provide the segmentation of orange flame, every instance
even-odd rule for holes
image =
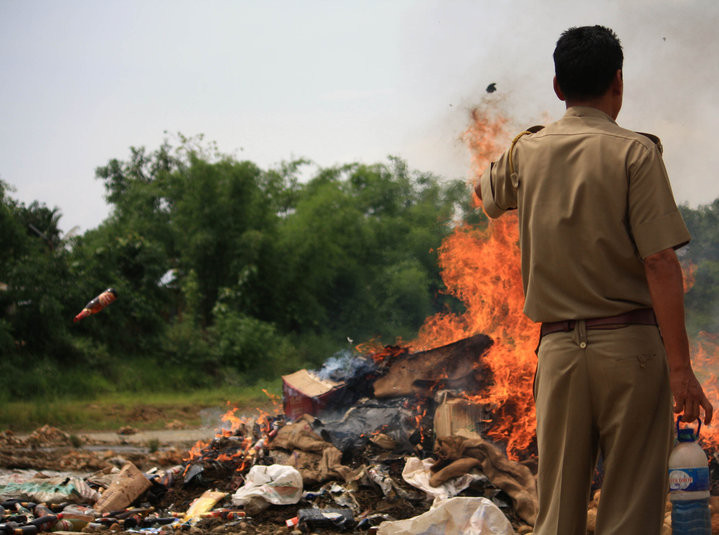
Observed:
[[[409,348],[405,346],[401,339],[397,340],[395,345],[383,345],[378,339],[374,339],[360,344],[355,347],[358,353],[365,355],[369,355],[378,366],[388,359],[390,360],[405,354],[409,352]]]
[[[521,281],[519,251],[517,246],[518,232],[516,217],[506,217],[491,223],[485,231],[466,226],[460,227],[444,241],[440,249],[440,266],[447,291],[465,302],[466,310],[462,315],[440,314],[428,318],[412,346],[418,348],[434,347],[479,333],[488,334],[495,342],[481,360],[492,370],[493,382],[486,392],[472,398],[473,402],[490,405],[493,418],[488,435],[495,440],[506,443],[510,457],[517,458],[518,453],[531,445],[535,430],[535,417],[532,387],[536,361],[534,352],[538,339],[538,326],[526,317],[522,312],[524,299]]]
[[[236,414],[238,407],[230,408],[221,418],[221,421],[229,424],[230,428],[224,427],[216,432],[218,437],[223,436],[231,436],[247,422],[247,419],[243,417],[237,417]]]
[[[443,242],[439,250],[439,264],[447,292],[464,302],[466,310],[463,314],[438,314],[428,318],[415,341],[411,344],[413,349],[426,349],[448,343],[480,333],[488,334],[495,342],[481,360],[492,370],[493,380],[491,386],[483,393],[472,398],[474,402],[490,405],[493,416],[488,435],[494,440],[506,443],[509,457],[517,459],[519,453],[531,445],[535,431],[535,416],[532,389],[536,360],[534,352],[538,339],[538,327],[522,313],[524,299],[521,279],[518,243],[518,225],[516,216],[509,214],[481,229],[461,225]],[[473,122],[463,137],[472,151],[474,169],[479,173],[497,156],[509,140],[505,118],[491,115],[485,110],[475,109],[472,114]]]
[[[228,425],[224,425],[215,431],[215,439],[234,436],[242,428],[250,425],[251,419],[247,417],[237,416],[238,407],[232,407],[221,417],[221,421]],[[211,442],[207,441],[198,440],[194,446],[188,452],[188,456],[182,460],[188,462],[200,458],[207,449]],[[228,457],[227,454],[222,454],[223,460],[229,460],[238,456],[239,454],[233,455]],[[266,415],[262,417],[268,426]],[[228,407],[231,402],[227,402]],[[245,450],[249,449],[248,445]]]

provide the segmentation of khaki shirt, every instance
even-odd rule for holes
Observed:
[[[489,217],[497,217],[507,210],[518,208],[525,303],[524,311],[532,320],[544,322],[605,317],[652,305],[642,259],[665,249],[681,247],[691,238],[675,203],[659,146],[648,137],[619,127],[608,115],[592,107],[570,107],[562,119],[533,134],[526,134],[517,141],[511,156],[515,174],[510,171],[509,150],[486,170],[480,180],[484,209]]]

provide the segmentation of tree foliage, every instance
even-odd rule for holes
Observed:
[[[7,197],[5,184],[0,191],[0,237],[7,254],[0,262],[8,289],[0,294],[5,315],[0,323],[0,345],[19,359],[30,357],[43,372],[72,364],[85,367],[87,382],[112,384],[119,361],[142,359],[192,371],[197,383],[272,377],[304,365],[316,365],[337,349],[346,347],[348,337],[358,342],[372,337],[393,343],[397,337],[412,338],[426,316],[445,308],[451,299],[443,294],[434,252],[443,238],[470,209],[468,188],[462,181],[446,181],[429,174],[410,170],[398,157],[373,165],[355,163],[320,169],[307,160],[287,161],[270,170],[222,154],[199,138],[182,138],[178,147],[165,143],[153,152],[133,147],[127,160],[113,159],[96,170],[112,209],[107,219],[81,236],[64,241],[58,228],[59,212],[34,202],[28,207]],[[120,298],[103,312],[73,325],[71,320],[84,303],[108,287],[115,288]]]
[[[719,198],[711,203],[694,209],[684,206],[679,207],[692,236],[692,240],[684,253],[684,257],[692,266],[694,281],[693,285],[686,295],[687,319],[690,334],[695,334],[700,331],[719,333]]]

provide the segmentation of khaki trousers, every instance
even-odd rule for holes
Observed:
[[[662,526],[667,489],[667,465],[673,439],[672,402],[665,351],[657,326],[633,325],[611,330],[587,329],[583,321],[579,321],[573,331],[544,335],[538,350],[538,363],[534,389],[537,417],[539,511],[534,535],[585,535],[590,487],[598,451],[602,452],[605,472],[597,518],[595,535],[659,535]]]

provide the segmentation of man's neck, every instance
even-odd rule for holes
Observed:
[[[575,106],[591,107],[603,112],[614,119],[617,119],[613,114],[613,110],[612,106],[606,105],[602,105],[594,101],[566,101],[566,108],[568,109]]]
[[[609,92],[608,92],[599,97],[591,99],[567,99],[565,102],[567,109],[571,107],[578,106],[591,107],[600,110],[616,121],[619,111],[616,100],[612,98]]]

